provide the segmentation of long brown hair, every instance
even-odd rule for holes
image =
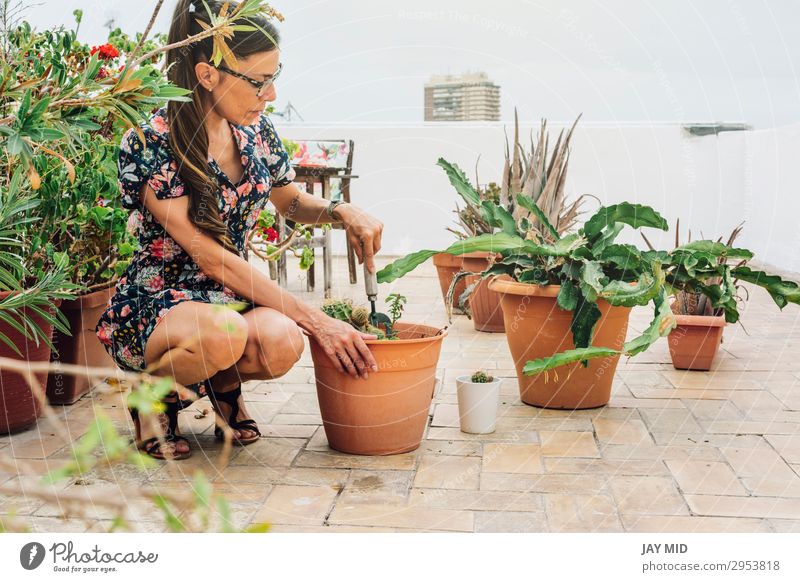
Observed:
[[[208,137],[204,123],[204,117],[198,80],[195,73],[195,63],[210,61],[213,49],[213,36],[190,45],[168,50],[166,57],[169,80],[175,85],[192,91],[192,100],[188,102],[169,101],[167,108],[170,147],[178,162],[178,172],[188,190],[189,198],[189,217],[193,224],[215,238],[227,249],[239,253],[231,242],[225,225],[220,218],[216,193],[220,185],[208,172]],[[224,40],[236,58],[244,58],[255,53],[271,51],[278,47],[279,35],[273,24],[265,16],[259,15],[248,19],[263,30],[245,31],[235,31],[232,37]],[[174,12],[168,36],[168,44],[176,43],[203,31],[197,20],[209,23],[209,18],[202,0],[179,0]],[[214,14],[219,14],[225,1],[207,0],[206,4]],[[237,2],[227,2],[232,10]]]

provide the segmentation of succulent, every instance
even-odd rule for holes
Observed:
[[[332,298],[325,300],[321,307],[322,311],[331,317],[349,323],[353,309],[353,304],[351,299],[345,299]]]
[[[494,380],[493,376],[489,375],[485,372],[480,370],[472,374],[471,378],[471,382],[476,383],[489,383]]]

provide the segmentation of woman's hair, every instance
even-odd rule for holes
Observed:
[[[204,123],[204,114],[194,65],[199,62],[209,62],[213,52],[213,36],[189,45],[169,50],[166,55],[168,78],[173,84],[192,91],[191,101],[185,102],[170,101],[167,106],[167,117],[169,125],[169,145],[178,162],[178,172],[188,190],[189,200],[189,217],[193,224],[215,238],[227,249],[239,253],[228,236],[226,227],[219,215],[216,193],[220,185],[208,174],[208,137]],[[273,24],[262,14],[248,19],[259,27],[252,31],[235,31],[232,37],[224,40],[236,58],[245,58],[256,53],[274,50],[278,47],[279,35]],[[208,24],[210,20],[202,0],[178,0],[169,30],[168,43],[174,44],[203,31],[198,19]],[[224,2],[213,0],[207,0],[206,4],[214,14],[219,14]],[[228,2],[231,11],[236,6],[237,2]]]

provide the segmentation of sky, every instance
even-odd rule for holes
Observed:
[[[515,106],[523,120],[547,119],[564,123],[583,113],[582,124],[745,122],[759,129],[800,123],[800,37],[795,30],[800,19],[800,3],[796,0],[497,0],[368,0],[276,0],[272,5],[286,16],[280,27],[283,71],[277,87],[276,109],[282,110],[290,101],[306,123],[411,123],[423,120],[423,86],[432,74],[484,71],[501,87],[501,120],[512,120]],[[104,40],[109,19],[129,33],[144,30],[155,1],[105,0],[34,0],[25,17],[35,27],[72,26],[74,8],[85,11],[79,38],[96,45]],[[165,33],[176,2],[166,0],[155,27]]]

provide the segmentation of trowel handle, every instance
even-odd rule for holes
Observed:
[[[369,297],[377,297],[378,292],[377,272],[370,272],[367,266],[366,260],[364,261],[363,266],[366,294]]]

